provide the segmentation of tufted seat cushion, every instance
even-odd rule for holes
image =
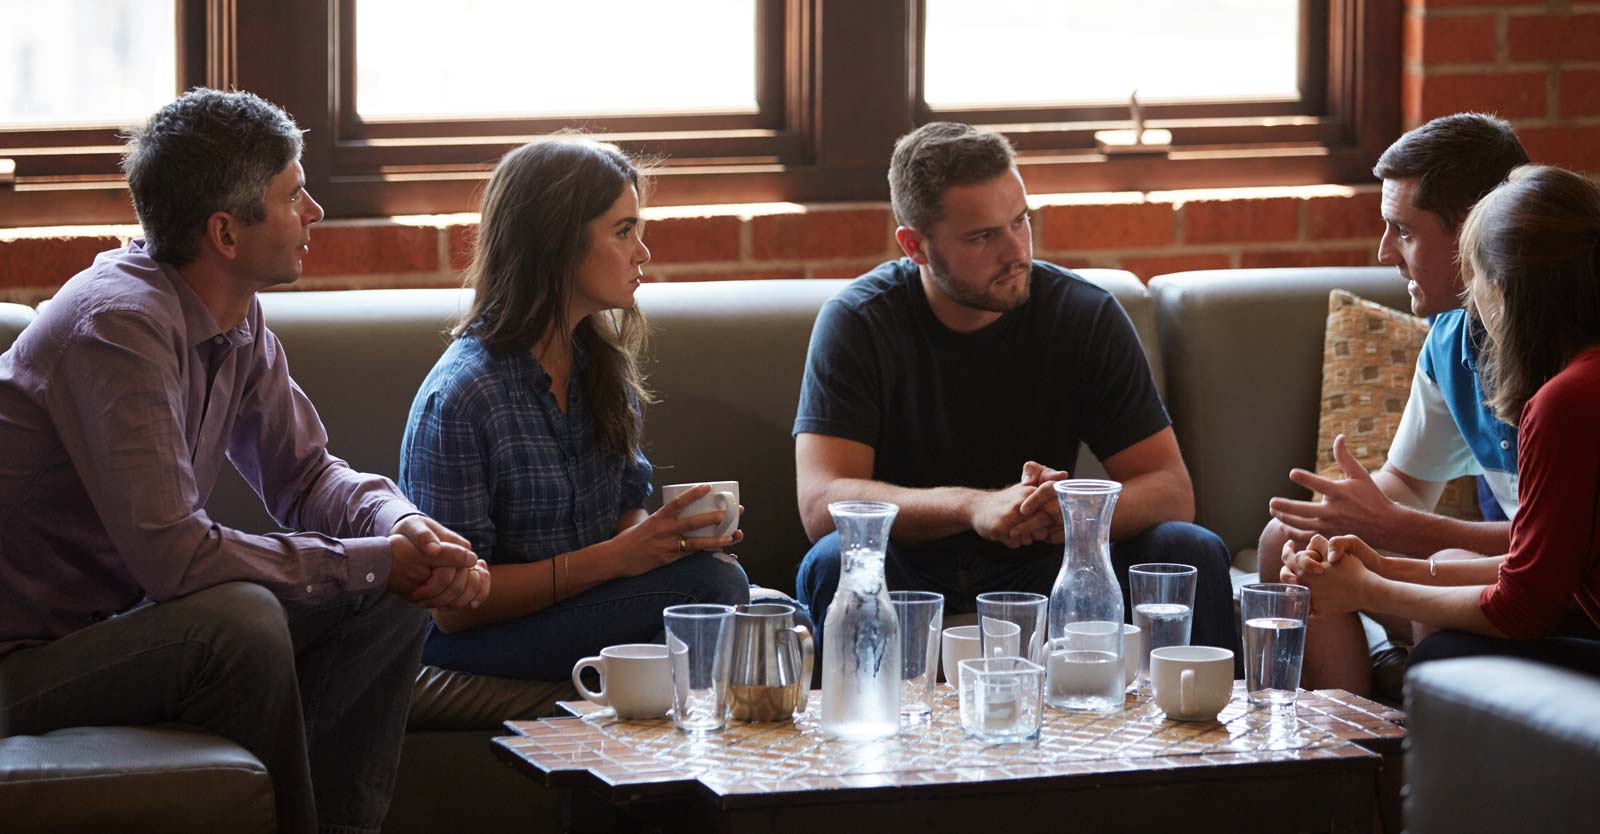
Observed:
[[[226,830],[235,834],[271,833],[276,829],[272,782],[263,764],[246,750],[213,734],[178,725],[146,727],[76,727],[40,735],[0,738],[0,828],[11,831],[46,832],[210,832]]]

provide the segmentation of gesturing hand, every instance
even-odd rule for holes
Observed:
[[[396,523],[389,537],[392,561],[388,587],[412,602],[427,608],[452,608],[477,607],[488,596],[490,581],[487,566],[476,557],[465,539],[427,516],[415,514],[406,516]]]
[[[1335,437],[1333,449],[1336,460],[1345,476],[1343,480],[1332,480],[1299,468],[1290,471],[1290,480],[1323,495],[1322,501],[1303,501],[1274,497],[1269,502],[1270,513],[1287,527],[1290,539],[1308,541],[1315,533],[1327,536],[1342,534],[1360,535],[1381,546],[1390,539],[1399,511],[1394,502],[1382,492],[1369,473],[1348,449],[1345,438],[1342,434]]]
[[[725,547],[743,541],[744,535],[741,529],[724,536],[687,537],[687,531],[719,524],[723,518],[723,511],[717,510],[680,518],[683,509],[711,491],[710,484],[702,484],[681,494],[639,523],[621,531],[611,540],[619,556],[619,566],[625,576],[639,575],[677,560],[687,555],[704,550],[720,551]],[[739,508],[742,518],[743,506]]]

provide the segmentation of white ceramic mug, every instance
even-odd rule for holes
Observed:
[[[1233,652],[1227,649],[1205,646],[1171,646],[1151,650],[1150,675],[1156,703],[1168,717],[1177,720],[1212,721],[1229,702],[1233,687]]]
[[[707,483],[711,486],[711,491],[688,505],[678,514],[678,518],[686,518],[705,513],[716,511],[724,513],[723,523],[706,526],[684,533],[687,538],[731,535],[738,527],[740,519],[740,494],[738,481],[673,484],[662,488],[663,503],[671,502],[683,493]]]
[[[622,644],[603,648],[599,656],[583,658],[573,668],[571,680],[579,695],[596,704],[612,707],[620,719],[654,718],[666,715],[673,705],[673,687],[666,646],[654,644]],[[594,668],[600,678],[600,690],[591,692],[580,680],[580,672],[586,668]]]
[[[944,680],[952,686],[959,688],[959,663],[963,660],[981,657],[981,640],[980,627],[976,625],[964,625],[944,628],[941,634],[941,666]]]

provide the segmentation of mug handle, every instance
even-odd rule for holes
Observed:
[[[1180,709],[1186,715],[1195,713],[1198,708],[1195,690],[1196,686],[1196,672],[1192,669],[1183,669],[1180,676]]]
[[[717,506],[724,514],[724,521],[713,534],[717,536],[724,536],[731,535],[737,528],[740,519],[738,509],[738,500],[732,491],[721,491],[714,494],[714,501]]]
[[[581,659],[574,667],[571,676],[571,682],[579,694],[587,700],[601,706],[609,706],[610,702],[605,685],[605,666],[603,657],[595,656]],[[591,691],[581,682],[580,673],[584,668],[594,668],[600,679],[600,689],[597,693]]]
[[[800,656],[800,677],[798,682],[804,694],[796,706],[795,715],[799,716],[807,707],[814,665],[815,645],[810,629],[798,623],[789,630],[792,635]]]

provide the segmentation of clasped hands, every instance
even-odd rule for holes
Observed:
[[[476,608],[487,598],[490,591],[490,574],[485,562],[477,558],[466,539],[433,519],[421,514],[411,514],[397,521],[388,537],[391,553],[391,568],[388,584],[391,590],[423,608],[455,609]]]
[[[981,493],[972,510],[972,527],[983,538],[1001,543],[1013,549],[1045,540],[1058,545],[1065,541],[1059,506],[1054,490],[1054,483],[1069,477],[1068,473],[1033,461],[1024,463],[1019,483],[994,491]]]
[[[1386,558],[1355,535],[1343,535],[1330,538],[1314,534],[1303,549],[1297,549],[1293,540],[1285,542],[1281,556],[1280,580],[1286,583],[1303,585],[1310,589],[1311,613],[1317,615],[1332,615],[1370,609],[1363,599],[1372,582],[1384,575]]]

